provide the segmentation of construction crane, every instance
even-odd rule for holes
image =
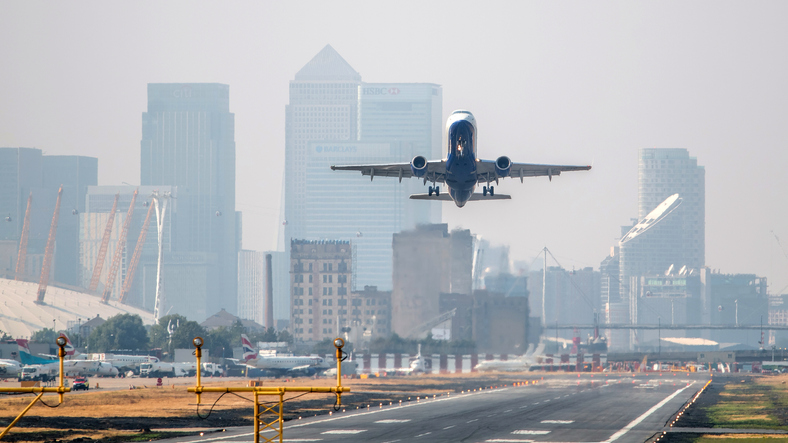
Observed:
[[[102,298],[102,303],[107,303],[112,292],[113,285],[120,266],[127,235],[138,193],[138,190],[135,190],[125,219],[123,225],[117,244],[114,256],[107,278]]]
[[[146,238],[154,206],[152,203],[148,209],[148,211],[139,236],[132,258],[129,264],[125,280],[123,284],[119,300],[121,303],[125,303],[125,300],[131,288],[137,266],[139,262],[142,251]]]
[[[30,223],[30,214],[32,202],[32,192],[31,190],[27,203],[27,207],[25,213],[22,232],[19,247],[15,271],[15,280],[20,281],[22,280],[25,273],[27,247]]]
[[[91,293],[96,291],[100,278],[107,251],[118,203],[119,197],[119,193],[115,195],[114,203],[111,210],[109,216],[100,247],[90,284],[88,289]]]
[[[39,304],[43,304],[44,297],[47,289],[51,265],[52,260],[57,229],[63,187],[62,184],[59,188],[54,212],[45,251],[38,291],[36,303]]]

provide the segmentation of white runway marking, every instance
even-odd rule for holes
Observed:
[[[630,430],[636,426],[644,420],[649,416],[689,387],[689,385],[685,387],[678,390],[669,396],[658,403],[639,417],[632,421],[626,426],[614,434],[607,440],[602,443],[611,443],[627,433]]]
[[[431,432],[427,432],[416,436],[415,438],[417,438],[431,434]]]
[[[340,429],[336,430],[331,430],[322,432],[321,434],[358,434],[362,432],[365,432],[366,430],[341,429]]]
[[[512,434],[521,435],[545,435],[550,433],[552,431],[548,430],[517,430],[512,432]]]
[[[491,439],[484,441],[487,443],[532,443],[535,441],[534,440],[512,439]]]
[[[377,423],[384,424],[399,423],[405,423],[411,421],[410,419],[384,419],[382,420],[378,420],[373,423]]]
[[[504,413],[510,412],[513,410],[511,409],[504,411]]]
[[[574,420],[542,420],[541,423],[544,424],[570,424],[574,422]]]
[[[445,430],[455,427],[455,425],[450,425],[452,426],[448,426],[444,428],[442,429]]]
[[[480,420],[478,419],[474,419],[472,420],[471,420],[465,423],[470,423]]]

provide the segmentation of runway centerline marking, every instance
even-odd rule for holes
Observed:
[[[472,420],[471,420],[465,423],[470,423],[480,420],[478,419],[474,419]]]
[[[415,437],[416,438],[417,438],[431,434],[431,432],[425,432],[427,433],[420,434]]]
[[[574,422],[574,420],[542,420],[541,423],[544,424],[570,424]]]
[[[442,429],[445,430],[455,427],[455,425],[450,425],[452,426],[448,426],[444,428]]]
[[[381,419],[383,420],[378,420],[373,423],[385,424],[400,423],[405,423],[411,421],[410,419]]]
[[[511,409],[504,411],[504,413],[510,412],[513,410]]]
[[[545,435],[550,433],[552,431],[548,430],[516,430],[512,432],[512,434],[521,435]]]
[[[331,430],[322,432],[321,434],[358,434],[362,432],[365,432],[366,430],[343,429],[338,429],[336,430]]]

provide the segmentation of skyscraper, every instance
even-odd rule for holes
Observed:
[[[385,291],[391,287],[392,257],[391,240],[393,233],[421,224],[440,221],[440,204],[411,201],[407,197],[423,184],[417,181],[380,180],[366,183],[356,174],[330,171],[329,166],[337,164],[406,162],[417,154],[432,158],[440,155],[441,131],[441,87],[431,84],[363,84],[360,76],[331,46],[327,46],[298,72],[290,85],[290,103],[286,109],[285,242],[294,239],[318,240],[323,239],[353,240],[356,267],[354,285],[359,288],[372,284]]]
[[[204,290],[186,297],[171,297],[197,304],[198,311],[209,315],[224,308],[232,313],[236,313],[237,281],[238,216],[235,211],[235,163],[234,114],[229,111],[229,86],[222,84],[148,84],[148,109],[143,115],[141,150],[141,185],[157,185],[178,186],[178,214],[173,214],[172,239],[173,260],[186,266],[209,269]],[[170,285],[165,288],[165,304],[169,294],[179,290],[178,286]]]
[[[647,148],[639,150],[638,177],[638,220],[641,220],[671,195],[678,194],[682,201],[680,209],[661,225],[670,224],[674,226],[672,230],[663,228],[664,236],[663,241],[676,241],[681,263],[675,263],[677,267],[686,266],[692,269],[698,269],[705,264],[705,169],[698,165],[697,159],[689,156],[687,149]],[[677,236],[675,239],[667,238]]]

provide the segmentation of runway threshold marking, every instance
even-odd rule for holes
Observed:
[[[682,392],[690,387],[693,383],[680,389],[679,389],[655,405],[643,414],[631,422],[626,426],[612,435],[610,438],[601,443],[611,443],[617,440],[643,421],[648,417]]]

